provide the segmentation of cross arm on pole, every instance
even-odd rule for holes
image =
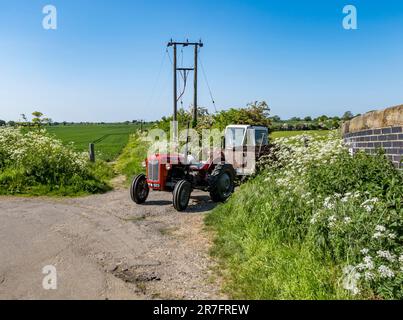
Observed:
[[[193,68],[178,68],[175,70],[180,71],[192,71],[195,69]]]
[[[201,41],[201,40],[198,42],[188,42],[190,41],[182,42],[175,42],[171,40],[168,44],[167,46],[170,47],[175,45],[184,46],[184,47],[189,46],[194,46],[203,47],[204,45]]]

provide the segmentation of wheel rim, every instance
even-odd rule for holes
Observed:
[[[145,199],[147,197],[148,191],[148,187],[147,183],[145,179],[141,179],[138,183],[137,190],[137,194],[140,199]]]
[[[231,180],[230,176],[226,173],[224,173],[220,178],[218,184],[218,188],[220,192],[225,197],[229,197],[232,191],[231,184]]]

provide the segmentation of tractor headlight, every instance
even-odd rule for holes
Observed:
[[[166,164],[166,169],[169,170],[172,168],[171,164]]]
[[[146,168],[146,162],[144,160],[142,163],[142,167],[145,168]]]

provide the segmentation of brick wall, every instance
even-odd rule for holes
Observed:
[[[345,142],[353,153],[362,150],[369,153],[376,153],[379,148],[383,149],[389,158],[397,168],[403,168],[403,106],[398,106],[379,111],[374,111],[353,119],[343,124],[342,132]]]
[[[391,127],[367,130],[350,133],[344,135],[345,142],[353,153],[357,152],[359,149],[369,153],[376,153],[377,149],[381,148],[384,149],[390,160],[399,168],[403,168],[403,163],[400,162],[403,158],[403,126],[397,127]]]

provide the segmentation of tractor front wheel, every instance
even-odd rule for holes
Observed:
[[[175,186],[173,193],[173,204],[174,208],[178,211],[183,211],[187,208],[192,190],[192,186],[190,182],[186,180],[180,180]]]
[[[236,174],[234,168],[229,164],[217,164],[213,171],[209,177],[210,193],[211,199],[215,202],[225,202],[231,195],[234,191],[234,187],[235,187],[234,183]]]
[[[138,204],[142,204],[146,201],[149,194],[149,189],[146,177],[144,174],[140,174],[136,176],[135,176],[132,182],[130,190],[131,199],[136,203]]]

